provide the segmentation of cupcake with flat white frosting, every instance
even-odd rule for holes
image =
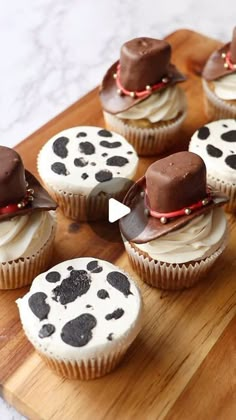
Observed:
[[[48,366],[60,375],[73,379],[92,379],[105,375],[116,367],[141,329],[142,307],[141,296],[137,287],[128,274],[107,261],[87,257],[65,261],[55,266],[48,271],[39,275],[34,281],[29,292],[22,298],[17,300],[22,325],[27,337]]]
[[[0,289],[9,289],[21,287],[31,283],[34,277],[42,271],[48,268],[52,252],[55,233],[55,218],[50,210],[56,210],[56,204],[31,173],[25,170],[21,158],[14,150],[1,146],[0,149]]]
[[[130,185],[131,181],[135,176],[138,163],[138,158],[136,153],[132,146],[119,134],[98,127],[82,126],[67,129],[55,135],[45,143],[38,155],[38,172],[46,188],[58,204],[65,216],[75,220],[83,221],[90,220],[103,220],[108,218],[108,200],[112,198],[122,201]]]
[[[207,168],[207,175],[208,183],[217,190],[222,192],[229,197],[229,201],[225,206],[225,210],[232,213],[236,211],[236,119],[225,119],[212,122],[198,129],[193,135],[189,145],[189,150],[201,156],[205,163]]]
[[[171,53],[171,47],[167,42],[149,38],[137,38],[127,42],[122,46],[119,61],[113,64],[106,74],[102,82],[100,90],[100,99],[102,104],[106,126],[111,129],[123,135],[134,147],[139,155],[149,155],[161,153],[169,149],[176,141],[176,136],[186,115],[186,101],[184,91],[176,84],[185,80],[185,78],[170,61]]]
[[[207,115],[212,120],[231,118],[236,118],[236,26],[233,32],[232,42],[228,43],[218,50],[212,53],[207,62],[203,70],[202,75],[203,86],[205,95],[205,102]]]
[[[219,207],[228,201],[226,196],[213,190],[206,184],[206,168],[203,160],[196,154],[188,152],[179,152],[153,163],[146,172],[145,176],[138,181],[129,191],[124,199],[124,203],[131,208],[131,212],[120,220],[120,227],[126,250],[134,268],[145,282],[155,287],[166,289],[181,289],[190,287],[199,281],[214,264],[225,248],[227,241],[227,221],[223,210]]]

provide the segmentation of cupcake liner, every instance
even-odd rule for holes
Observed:
[[[231,104],[219,98],[209,87],[206,81],[202,80],[204,92],[205,94],[204,100],[205,108],[207,115],[211,120],[225,119],[230,118],[236,118],[236,105]]]
[[[227,244],[227,239],[225,239],[221,247],[210,256],[200,261],[193,261],[187,264],[177,264],[160,262],[160,261],[151,260],[138,252],[137,248],[135,248],[126,240],[124,244],[131,263],[134,269],[140,276],[143,281],[152,286],[157,288],[169,290],[179,290],[191,287],[198,282],[203,275],[209,270],[224,250]]]
[[[225,182],[224,181],[214,177],[208,173],[207,178],[207,182],[216,190],[221,192],[225,194],[229,197],[229,202],[224,205],[224,208],[226,212],[232,213],[236,212],[236,184],[232,184]]]
[[[128,142],[134,147],[138,155],[142,155],[144,156],[156,154],[160,154],[169,149],[176,144],[176,140],[175,136],[182,124],[186,116],[186,112],[184,109],[183,112],[174,122],[164,122],[160,127],[150,128],[144,128],[134,127],[125,123],[114,115],[108,113],[104,111],[103,113],[106,125],[107,128],[120,134],[125,137]]]
[[[102,193],[98,195],[94,196],[87,196],[80,194],[68,193],[64,191],[57,190],[51,186],[44,183],[45,187],[54,200],[56,201],[64,215],[68,218],[78,221],[88,221],[107,220],[108,216],[108,203],[110,198],[113,198],[119,201],[122,201],[129,187],[123,189],[123,190],[113,194]]]
[[[38,353],[43,360],[47,365],[51,369],[60,376],[65,377],[69,379],[75,379],[88,380],[98,378],[103,376],[107,374],[113,370],[118,364],[126,353],[128,347],[123,346],[123,347],[114,352],[107,355],[102,356],[85,360],[70,361],[66,360],[59,360],[55,358],[48,356],[41,352],[37,350]]]
[[[52,228],[51,233],[47,241],[36,254],[28,257],[23,257],[9,262],[5,262],[0,265],[0,289],[11,289],[20,288],[25,286],[31,283],[34,278],[41,272],[45,271],[49,264],[52,255],[53,249],[53,243],[55,235],[55,223]]]

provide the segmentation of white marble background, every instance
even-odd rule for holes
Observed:
[[[150,36],[160,38],[177,29],[183,27],[197,30],[222,40],[228,40],[236,23],[236,0],[162,0],[14,0],[0,0],[0,50],[1,54],[0,69],[0,144],[10,146],[15,145],[94,87],[98,85],[107,67],[117,59],[120,46],[126,40],[139,36]],[[23,418],[0,399],[0,420],[18,420]]]

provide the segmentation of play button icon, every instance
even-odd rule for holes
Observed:
[[[120,219],[126,215],[130,213],[131,209],[127,206],[125,205],[113,198],[111,198],[109,199],[108,210],[108,219],[110,223],[113,223]]]

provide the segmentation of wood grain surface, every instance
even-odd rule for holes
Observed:
[[[142,291],[145,306],[143,328],[121,364],[115,371],[103,378],[87,382],[65,380],[57,376],[46,367],[24,336],[20,324],[15,299],[26,293],[27,289],[0,292],[0,383],[2,396],[30,419],[61,419],[65,420],[118,419],[236,419],[236,283],[235,268],[236,224],[233,217],[229,217],[230,235],[230,244],[210,273],[195,288],[181,292],[164,292],[156,290],[142,283],[132,270],[123,249],[118,230],[105,222],[99,225],[104,235],[103,240],[86,224],[73,224],[58,212],[58,225],[54,255],[51,265],[70,258],[82,256],[92,256],[109,260],[130,272],[137,281]],[[189,78],[183,85],[188,98],[189,107],[187,119],[182,131],[176,141],[176,151],[186,148],[190,137],[194,130],[207,121],[203,109],[202,87],[199,75],[206,58],[220,43],[197,33],[187,30],[180,30],[167,37],[173,48],[173,60]],[[86,96],[28,138],[16,148],[23,158],[27,168],[36,174],[36,156],[41,147],[50,137],[63,129],[77,125],[104,125],[96,88]],[[138,177],[155,158],[141,158]]]

